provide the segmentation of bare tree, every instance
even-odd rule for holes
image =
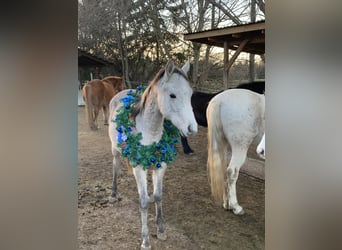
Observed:
[[[216,0],[84,0],[79,2],[79,46],[89,52],[105,58],[114,62],[117,69],[124,76],[129,87],[135,82],[149,80],[154,73],[170,58],[181,61],[189,56],[193,56],[192,78],[195,83],[202,82],[207,78],[207,71],[211,56],[211,47],[195,43],[189,43],[182,41],[182,34],[201,31],[211,28],[215,28],[232,23],[241,24],[249,14],[248,9],[248,0],[232,0],[228,1]],[[199,75],[200,67],[200,59],[205,52],[204,61],[201,69],[203,73]],[[258,6],[263,6],[263,0],[255,0]]]

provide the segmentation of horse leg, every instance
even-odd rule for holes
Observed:
[[[109,107],[106,105],[103,106],[104,118],[104,125],[108,125],[109,110]]]
[[[232,156],[227,171],[227,195],[224,194],[224,208],[227,209],[232,210],[234,214],[239,215],[245,214],[243,209],[238,203],[236,192],[236,183],[238,179],[239,171],[241,167],[244,163],[246,159],[247,151],[248,147],[246,147],[232,146]]]
[[[100,110],[95,104],[94,106],[94,111],[93,118],[94,130],[96,130],[100,127],[98,127],[98,122],[97,122],[99,111]]]
[[[96,125],[94,123],[94,114],[95,106],[92,104],[90,99],[87,99],[86,105],[87,109],[88,123],[91,130],[96,130]]]
[[[149,239],[148,220],[148,216],[149,198],[147,188],[147,172],[144,170],[139,166],[135,168],[134,167],[133,171],[137,184],[139,195],[141,217],[142,229],[142,239],[141,250],[150,250],[151,248],[150,242]]]
[[[113,158],[113,175],[112,190],[111,194],[109,198],[109,201],[112,203],[116,201],[117,199],[117,178],[119,170],[119,153],[117,150],[113,149],[112,148]]]
[[[153,181],[154,190],[153,193],[155,204],[156,215],[157,231],[157,238],[161,240],[166,240],[167,236],[165,231],[163,218],[162,209],[162,198],[163,178],[164,174],[166,170],[167,166],[166,164],[163,164],[162,168],[157,170],[154,170],[152,175]]]
[[[194,152],[190,147],[188,143],[187,138],[185,136],[181,136],[181,141],[183,148],[184,153],[186,154],[190,154]]]

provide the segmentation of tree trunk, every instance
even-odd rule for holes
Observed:
[[[207,45],[206,50],[205,56],[205,60],[203,64],[202,70],[202,74],[200,75],[199,84],[199,85],[203,85],[206,80],[208,79],[209,65],[209,58],[210,54],[211,46]],[[215,27],[215,7],[216,6],[212,5],[211,20],[211,29],[214,29]]]
[[[195,43],[194,41],[193,46],[194,59],[193,66],[193,72],[192,79],[194,86],[194,88],[197,88],[198,86],[198,81],[199,63],[200,52],[201,44],[199,43]]]
[[[255,56],[254,54],[250,54],[249,57],[249,81],[254,81],[255,79]],[[251,22],[255,22],[256,20],[256,0],[251,0]]]

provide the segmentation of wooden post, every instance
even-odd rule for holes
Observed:
[[[226,40],[224,43],[224,60],[223,77],[223,87],[224,89],[228,89],[228,85],[229,71],[227,67],[229,60],[229,54],[228,43]]]
[[[249,57],[249,81],[254,81],[255,79],[255,56],[254,54],[250,54]],[[251,18],[251,22],[255,22],[256,20],[256,0],[251,0],[251,12],[250,16]]]
[[[251,81],[251,82],[255,80],[255,56],[254,54],[250,54],[249,57],[249,81]]]

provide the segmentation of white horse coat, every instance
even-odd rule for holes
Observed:
[[[245,161],[248,148],[256,137],[260,138],[264,133],[265,96],[245,89],[229,89],[217,95],[210,101],[207,109],[208,131],[208,168],[210,176],[212,195],[216,201],[223,201],[223,208],[230,209],[236,214],[244,214],[243,209],[238,203],[236,193],[236,182],[238,178],[239,170]],[[232,155],[229,165],[227,163],[227,156],[228,143],[231,147]],[[226,170],[228,174],[227,180],[224,179]]]

